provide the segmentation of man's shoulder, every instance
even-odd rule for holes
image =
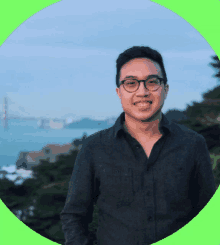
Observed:
[[[83,145],[90,146],[96,146],[110,143],[113,137],[113,127],[109,127],[111,128],[104,129],[96,132],[88,136],[85,140],[83,144]]]

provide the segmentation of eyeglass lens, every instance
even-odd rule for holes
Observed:
[[[137,90],[139,86],[139,82],[137,80],[133,79],[128,79],[124,82],[124,86],[127,91],[131,92]],[[151,91],[157,90],[160,86],[160,80],[157,78],[152,78],[150,79],[145,81],[145,87],[146,87]]]

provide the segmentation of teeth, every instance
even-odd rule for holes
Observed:
[[[153,102],[149,101],[145,102],[139,102],[140,103],[146,103],[149,102],[147,103],[153,104],[151,103]],[[135,104],[137,104],[137,102],[133,104],[137,105]]]

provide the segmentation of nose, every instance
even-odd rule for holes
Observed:
[[[144,93],[145,94],[149,94],[149,91],[146,87],[145,89],[144,83],[145,82],[141,81],[138,89],[136,92],[136,93],[140,94],[138,93],[143,94]]]

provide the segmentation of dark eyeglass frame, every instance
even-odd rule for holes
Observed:
[[[152,78],[156,78],[159,79],[160,83],[160,85],[161,87],[161,83],[165,81],[166,80],[156,75],[151,75],[146,78],[148,79],[142,80],[138,80],[134,78],[130,78],[123,80],[119,82],[119,88],[121,84],[122,86],[123,84],[123,88],[128,92],[131,93],[135,92],[139,89],[140,85],[140,82],[144,82],[144,85],[146,89],[147,89],[146,85],[148,80]],[[136,90],[131,92],[126,90],[124,84],[124,82],[128,80],[128,79],[135,80],[138,82],[138,86]],[[159,86],[156,90],[152,90],[155,91],[159,89]]]

